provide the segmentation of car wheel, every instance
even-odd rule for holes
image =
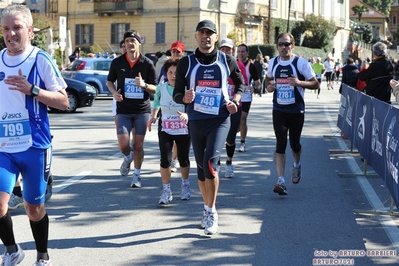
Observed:
[[[97,84],[95,83],[93,83],[89,82],[88,84],[90,85],[95,89],[96,93],[95,97],[97,97],[99,94],[99,88]]]
[[[78,99],[75,93],[71,92],[72,91],[67,91],[68,98],[69,102],[69,105],[66,111],[70,113],[75,112],[78,106]]]

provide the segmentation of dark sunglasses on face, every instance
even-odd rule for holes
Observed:
[[[287,47],[291,45],[291,43],[289,42],[279,42],[278,45],[280,47],[285,46],[283,47]]]

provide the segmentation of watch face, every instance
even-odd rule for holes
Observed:
[[[40,88],[36,87],[38,86],[33,86],[31,92],[32,96],[34,97],[39,95]]]

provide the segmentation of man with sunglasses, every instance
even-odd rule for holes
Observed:
[[[293,184],[298,184],[301,178],[301,167],[300,158],[302,150],[300,139],[304,121],[305,104],[304,101],[304,89],[318,89],[319,84],[314,72],[306,59],[297,56],[293,54],[295,39],[290,33],[282,33],[277,38],[277,49],[280,56],[271,59],[266,76],[267,92],[274,92],[273,97],[273,124],[276,140],[275,162],[278,176],[278,181],[273,190],[280,195],[287,195],[287,191],[285,183],[284,176],[286,157],[285,152],[287,144],[287,136],[289,131],[289,138],[294,160],[292,175],[291,179]]]

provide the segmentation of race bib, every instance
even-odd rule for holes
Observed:
[[[6,113],[5,116],[7,116],[0,121],[0,150],[4,149],[7,150],[26,150],[32,146],[32,141],[31,130],[28,112],[26,110],[21,113]],[[13,117],[9,117],[13,115]]]
[[[287,105],[295,103],[295,97],[294,86],[290,86],[289,84],[277,84],[276,87],[277,99],[277,103],[281,105]]]
[[[125,97],[131,99],[144,99],[144,89],[136,85],[135,80],[136,79],[129,78],[125,78],[125,82],[124,89]]]
[[[202,113],[214,115],[218,115],[219,113],[220,104],[222,92],[221,88],[206,87],[198,86],[196,88],[196,95],[194,101],[194,110]]]
[[[188,134],[188,129],[186,124],[184,121],[180,121],[180,116],[178,115],[162,115],[162,125],[163,131],[171,135],[184,135]]]

